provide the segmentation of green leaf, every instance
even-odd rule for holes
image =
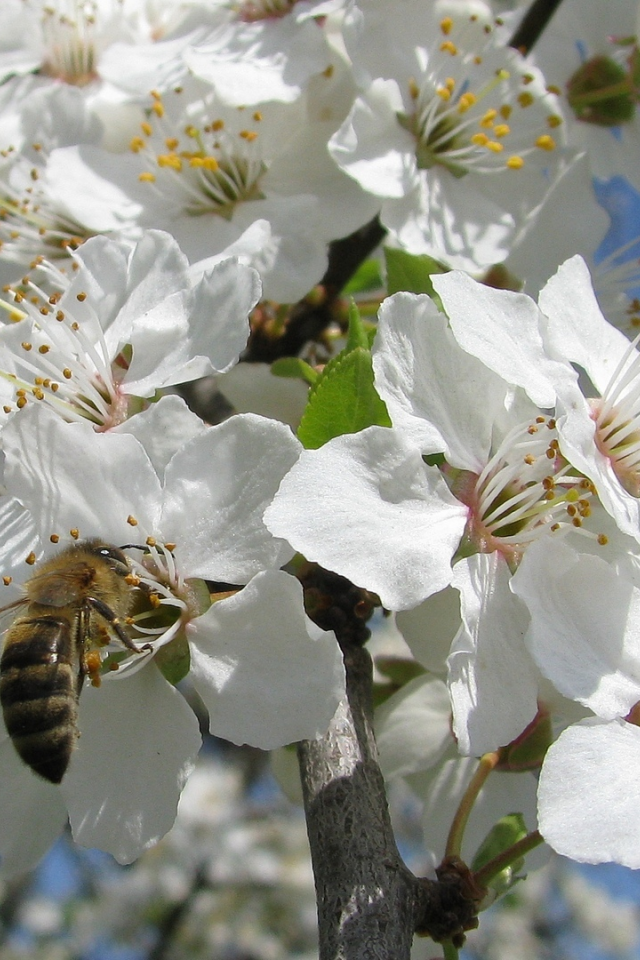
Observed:
[[[389,296],[402,290],[418,294],[424,292],[439,302],[431,281],[431,275],[448,272],[447,268],[436,260],[426,255],[413,255],[401,250],[390,248],[385,248],[385,255],[387,275],[387,288]]]
[[[386,406],[375,390],[371,354],[369,350],[361,346],[351,350],[342,352],[327,365],[312,391],[298,430],[298,437],[306,449],[316,449],[334,437],[358,432],[371,425],[392,426]]]
[[[302,359],[295,357],[284,357],[272,362],[270,370],[273,375],[284,378],[300,379],[313,386],[317,380],[319,375],[317,371]]]
[[[348,330],[346,346],[344,352],[351,351],[358,347],[363,347],[369,349],[370,345],[368,333],[361,319],[356,303],[352,300],[350,304],[348,318]]]
[[[384,286],[380,271],[380,265],[377,259],[370,259],[363,262],[342,292],[346,296],[378,290]]]

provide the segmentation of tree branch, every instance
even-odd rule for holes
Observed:
[[[518,50],[524,55],[529,53],[547,26],[549,21],[560,4],[562,0],[534,0],[509,42],[510,46]]]
[[[303,299],[291,309],[283,334],[276,338],[271,337],[260,328],[253,331],[243,359],[248,362],[271,362],[281,357],[298,355],[309,341],[317,340],[334,319],[334,304],[342,290],[355,273],[360,265],[375,249],[381,242],[387,231],[376,217],[350,235],[329,244],[328,267],[320,283],[320,296],[315,295]]]
[[[419,884],[400,859],[393,836],[371,723],[370,699],[371,659],[363,647],[352,647],[345,656],[348,696],[340,706],[325,737],[299,744],[299,758],[318,903],[321,960],[408,960],[418,912]]]

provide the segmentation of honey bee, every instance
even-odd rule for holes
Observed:
[[[28,605],[24,615],[18,616],[7,630],[0,665],[0,703],[8,733],[19,756],[35,773],[55,784],[60,783],[68,767],[79,733],[77,723],[79,697],[88,670],[86,655],[92,645],[103,646],[113,633],[129,650],[141,653],[122,626],[132,603],[133,589],[126,580],[131,571],[123,549],[97,539],[88,539],[73,544],[54,557],[40,563],[25,584],[26,596],[5,608]]]

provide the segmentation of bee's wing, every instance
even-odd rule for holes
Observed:
[[[66,564],[64,570],[53,570],[37,574],[28,581],[27,589],[30,601],[47,606],[58,607],[65,607],[78,602],[82,599],[86,586],[91,580],[91,569],[87,563],[83,561]]]
[[[0,607],[0,632],[2,632],[13,618],[10,615],[12,611],[16,610],[16,608],[26,605],[29,599],[25,597],[21,597],[6,605],[7,606]]]

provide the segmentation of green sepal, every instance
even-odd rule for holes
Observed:
[[[534,771],[540,769],[547,751],[553,741],[553,729],[550,715],[545,710],[539,710],[535,718],[527,727],[524,732],[507,746],[500,749],[500,760],[496,769],[506,772],[520,772],[529,770]]]
[[[449,272],[448,268],[430,256],[424,255],[415,255],[393,248],[384,248],[387,277],[387,289],[389,295],[402,291],[419,294],[424,292],[434,299],[440,309],[440,301],[433,287],[431,280],[431,275]]]
[[[174,686],[188,675],[190,667],[190,654],[185,630],[181,629],[171,641],[158,649],[154,657],[154,661],[167,681]]]
[[[481,844],[472,862],[471,869],[475,872],[499,855],[527,836],[527,830],[522,813],[512,813],[501,818],[491,829]],[[504,869],[489,881],[488,887],[494,896],[489,898],[491,902],[511,888],[517,881],[524,878],[518,872],[522,870],[524,865],[524,858],[520,857]]]
[[[369,348],[369,334],[360,317],[354,303],[349,310],[349,326],[346,348],[327,364],[311,389],[308,403],[298,429],[298,437],[306,449],[317,449],[332,438],[345,434],[356,433],[371,425],[392,426],[386,406],[375,390],[371,352]]]
[[[278,377],[296,379],[300,379],[312,386],[315,384],[319,376],[318,372],[301,358],[293,357],[283,357],[273,362],[270,369],[272,374]]]
[[[631,78],[620,64],[605,56],[596,56],[580,66],[567,83],[567,95],[568,101],[576,116],[581,121],[608,127],[630,122],[635,114],[636,102],[630,91]],[[627,85],[628,89],[623,89]]]

